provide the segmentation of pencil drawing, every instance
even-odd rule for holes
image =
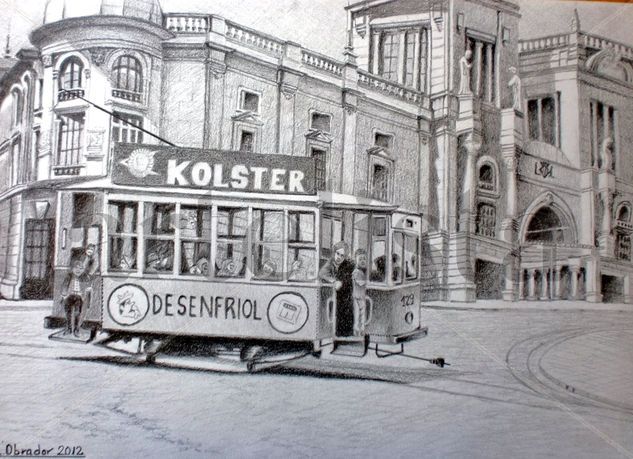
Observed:
[[[626,29],[633,7],[622,4],[513,0],[338,0],[228,3],[191,0],[50,0],[20,4],[0,0],[10,13],[0,23],[7,31],[0,73],[0,360],[7,370],[0,397],[0,455],[29,457],[226,456],[304,456],[633,457],[633,358],[633,265],[631,256],[633,176],[633,38]]]

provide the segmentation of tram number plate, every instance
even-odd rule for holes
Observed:
[[[402,307],[406,307],[413,306],[415,303],[415,294],[413,293],[408,295],[404,295],[401,297],[401,301]]]

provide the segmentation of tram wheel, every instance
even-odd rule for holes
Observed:
[[[256,345],[252,346],[246,346],[241,350],[240,355],[240,359],[243,361],[249,362],[254,360],[261,356],[264,352],[264,348],[261,346]]]

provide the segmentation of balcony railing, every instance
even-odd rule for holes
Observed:
[[[584,33],[580,33],[580,43],[585,47],[597,49],[613,49],[613,51],[627,59],[633,59],[633,48],[624,44],[601,37]]]
[[[420,92],[406,87],[394,82],[359,70],[358,72],[359,76],[358,84],[370,88],[411,103],[418,104],[423,101],[423,94]]]
[[[251,29],[249,29],[234,23],[226,21],[226,37],[231,40],[250,47],[255,48],[270,54],[277,56],[281,56],[284,51],[284,43],[276,38],[266,35]]]
[[[83,166],[79,165],[70,165],[68,166],[53,166],[54,175],[59,176],[73,176],[80,175],[80,172]]]
[[[323,71],[333,74],[340,77],[342,74],[343,64],[332,59],[309,50],[304,49],[302,52],[302,61],[305,65],[316,68]]]
[[[170,14],[165,16],[164,24],[165,28],[175,33],[194,34],[205,34],[211,29],[209,28],[210,20],[208,15],[184,14]]]
[[[550,49],[566,46],[569,44],[569,34],[562,34],[558,35],[555,35],[519,41],[519,52],[525,52],[541,50]]]
[[[84,89],[78,88],[74,88],[72,89],[61,89],[58,93],[58,102],[66,101],[78,98],[84,96]]]
[[[112,96],[130,101],[139,103],[142,102],[142,93],[138,92],[131,91],[123,89],[112,89]]]

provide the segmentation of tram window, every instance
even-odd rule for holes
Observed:
[[[311,281],[316,279],[316,249],[298,248],[289,248],[288,255],[288,264],[289,268],[288,281]]]
[[[181,274],[187,274],[203,276],[207,276],[209,271],[210,244],[211,234],[211,209],[202,207],[196,207],[182,206],[180,212],[180,219],[181,257]]]
[[[403,270],[402,263],[403,265],[404,239],[404,233],[395,232],[393,237],[392,260],[392,281],[396,284],[401,284],[403,280],[402,274]]]
[[[371,254],[372,258],[372,263],[370,277],[371,282],[385,282],[386,276],[386,267],[387,263],[385,251],[386,251],[386,245],[385,241],[373,241]]]
[[[331,248],[336,242],[342,241],[343,231],[343,226],[342,221],[338,218],[330,216],[323,216],[321,227],[321,242],[320,265],[322,266],[332,257]]]
[[[149,234],[154,235],[174,234],[175,208],[175,204],[167,204],[147,203],[145,214],[151,224]]]
[[[316,279],[316,257],[315,234],[315,217],[313,212],[298,212],[290,211],[288,224],[289,228],[288,238],[289,242],[287,266],[288,266],[288,280],[293,281],[308,281]]]
[[[217,217],[217,240],[216,249],[215,272],[217,277],[244,277],[246,273],[248,256],[247,255],[246,237],[248,224],[248,210],[243,208],[218,208]]]
[[[108,224],[109,242],[109,257],[108,266],[111,271],[132,271],[137,269],[137,236],[136,232],[138,203],[126,202],[111,202],[108,206],[110,217],[114,218],[113,224]]]
[[[308,212],[291,212],[289,214],[289,242],[314,242],[314,213]]]
[[[353,247],[354,254],[358,249],[362,249],[368,252],[369,244],[369,219],[368,215],[363,213],[354,215]]]
[[[372,220],[370,256],[371,258],[370,281],[378,283],[382,283],[386,282],[387,276],[386,277],[388,263],[386,249],[387,251],[387,242],[386,238],[387,234],[387,219],[383,216],[373,216]]]
[[[281,280],[283,267],[283,244],[284,234],[283,219],[284,215],[282,211],[257,210],[253,210],[253,262],[255,278],[269,280]]]
[[[419,238],[411,235],[406,235],[405,238],[404,267],[406,280],[415,280],[418,278],[419,242]]]
[[[173,239],[175,219],[175,204],[145,203],[145,212],[145,260],[144,271],[149,273],[158,272],[172,272],[174,264],[174,239]]]

